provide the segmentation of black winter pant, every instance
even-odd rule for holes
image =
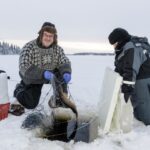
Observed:
[[[132,104],[134,109],[134,114],[135,118],[141,121],[146,125],[150,125],[150,78],[146,78],[148,79],[141,79],[136,81],[135,87],[135,91],[131,99]]]
[[[20,104],[24,106],[25,108],[30,109],[34,109],[39,103],[40,98],[41,94],[41,92],[43,84],[34,84],[26,85],[22,80],[21,83],[17,85],[15,90],[14,91],[14,97],[16,97]],[[63,90],[63,92],[68,93],[67,88],[67,84],[63,83],[62,85],[61,83],[61,86]],[[56,89],[55,90],[56,93],[58,91],[56,91],[58,88],[56,87],[60,86],[60,83],[56,81],[54,81],[55,83],[55,87],[52,87]]]

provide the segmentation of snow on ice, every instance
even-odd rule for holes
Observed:
[[[99,128],[99,135],[97,139],[90,143],[79,142],[75,143],[72,140],[68,143],[57,141],[51,141],[37,137],[34,131],[29,131],[21,128],[21,124],[27,115],[30,111],[26,110],[26,114],[20,117],[13,116],[9,114],[8,118],[0,122],[0,149],[3,150],[49,150],[47,149],[60,150],[93,150],[120,150],[124,149],[129,150],[136,150],[143,149],[148,150],[150,146],[150,126],[145,126],[140,122],[134,120],[133,128],[131,132],[125,134],[121,133],[110,133],[105,136]],[[114,68],[113,63],[114,56],[73,56],[69,56],[72,63],[73,72],[72,76],[72,80],[69,86],[70,88],[70,92],[79,110],[84,113],[97,113],[97,105],[100,98],[100,93],[104,72],[107,66]],[[17,82],[21,81],[18,72],[18,56],[6,56],[2,55],[0,58],[0,69],[6,71],[11,78],[8,82],[10,102],[14,100],[13,95],[13,91]],[[42,92],[41,99],[40,103],[44,105],[45,111],[49,112],[49,108],[47,106],[47,102],[49,98],[52,93],[51,85],[44,85]],[[51,89],[51,92],[45,99],[46,93]]]

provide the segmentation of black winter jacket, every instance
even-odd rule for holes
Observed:
[[[147,51],[142,49],[141,47],[138,47],[133,44],[133,42],[129,41],[118,51],[120,51],[119,55],[116,55],[115,60],[115,71],[117,72],[122,76],[124,81],[131,82],[135,83],[137,81],[135,80],[150,78],[150,60],[149,55]]]

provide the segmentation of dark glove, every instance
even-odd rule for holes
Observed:
[[[124,93],[124,97],[126,104],[128,102],[129,98],[133,95],[134,89],[134,85],[126,84],[123,83],[121,89],[122,93]]]
[[[65,83],[69,83],[69,82],[71,79],[71,74],[69,73],[65,73],[63,74],[63,78],[65,82]]]

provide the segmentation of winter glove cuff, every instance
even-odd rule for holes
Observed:
[[[123,83],[121,89],[122,93],[128,93],[132,94],[134,90],[134,85],[128,84]]]

